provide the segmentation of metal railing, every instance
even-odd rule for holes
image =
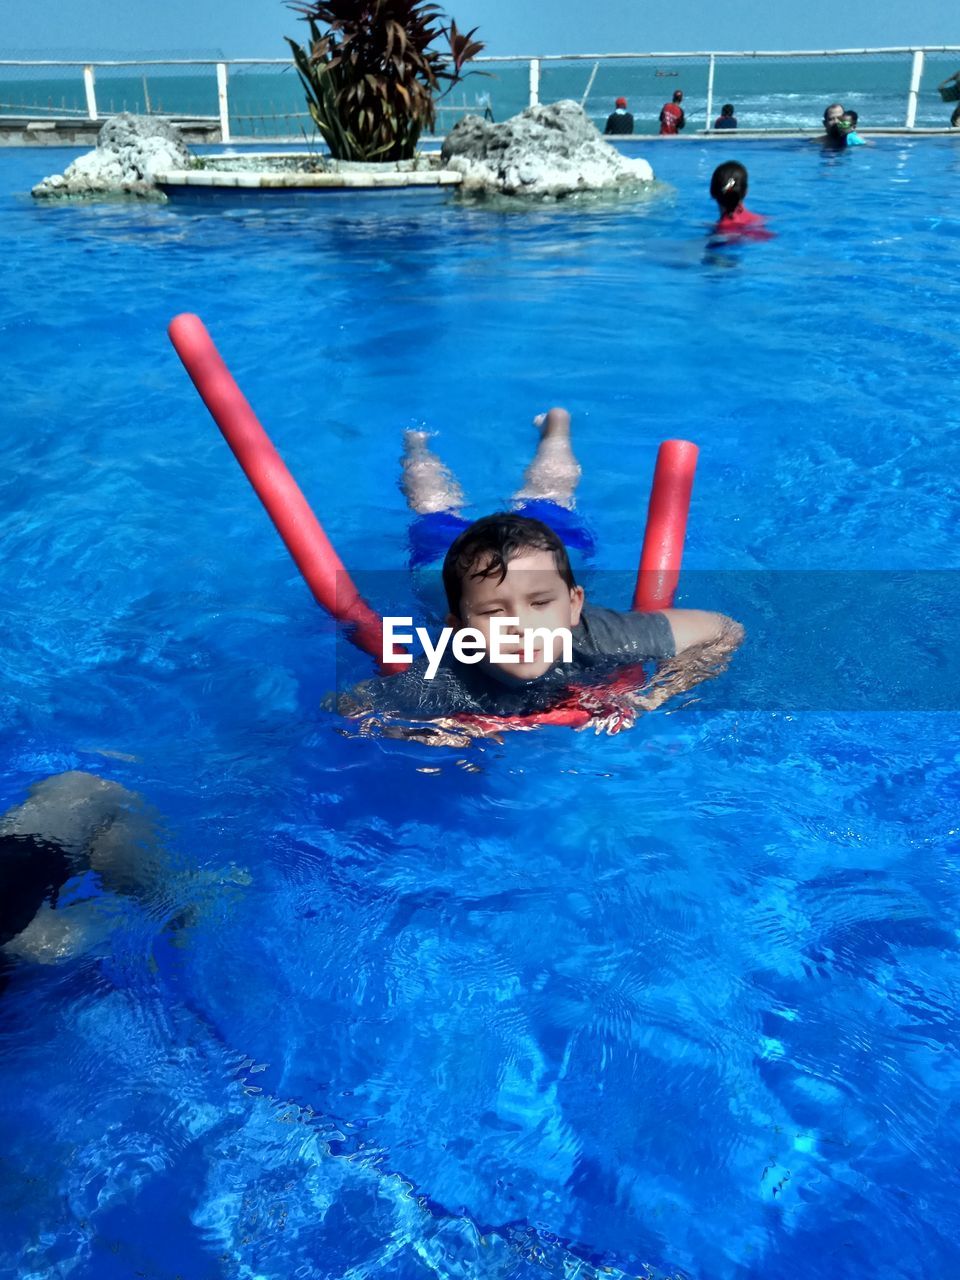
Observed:
[[[960,57],[960,44],[829,50],[640,52],[565,55],[478,57],[475,68],[497,82],[496,92],[477,94],[471,104],[461,86],[462,102],[441,101],[437,106],[442,120],[476,110],[501,119],[526,105],[572,96],[587,107],[592,95],[598,101],[594,118],[606,116],[599,104],[627,92],[642,122],[641,132],[653,132],[661,89],[656,78],[684,76],[688,121],[710,131],[715,103],[725,97],[748,103],[746,125],[760,129],[817,127],[824,102],[843,93],[874,104],[875,116],[861,124],[916,129],[922,103],[928,128],[947,122],[933,112],[935,89],[929,71],[953,70]],[[301,90],[288,58],[218,59],[56,60],[0,60],[0,118],[11,113],[96,121],[119,110],[131,110],[218,123],[223,142],[258,137],[271,124],[274,132],[313,132]],[[780,80],[797,91],[760,89],[765,74],[756,69],[773,67],[781,62]],[[266,95],[269,91],[280,97],[280,106]],[[786,99],[802,100],[788,108]]]

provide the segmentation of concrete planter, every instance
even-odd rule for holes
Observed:
[[[439,155],[421,155],[412,160],[392,163],[361,163],[334,161],[328,157],[306,154],[265,153],[206,157],[200,167],[161,171],[153,179],[164,194],[173,199],[230,194],[251,196],[256,193],[319,194],[342,191],[363,191],[443,189],[460,185],[463,176],[441,166]]]

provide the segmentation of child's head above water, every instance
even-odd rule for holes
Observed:
[[[719,205],[723,214],[732,214],[742,203],[748,191],[748,176],[745,167],[738,162],[730,161],[718,166],[713,173],[710,186],[710,195]]]
[[[448,624],[476,628],[488,639],[493,618],[518,618],[517,638],[531,628],[575,628],[580,621],[584,590],[577,586],[565,545],[552,529],[539,521],[512,513],[499,513],[479,519],[456,538],[445,556],[442,573],[450,613]],[[536,643],[534,661],[494,665],[505,675],[521,680],[531,680],[545,673],[555,662],[542,641]]]

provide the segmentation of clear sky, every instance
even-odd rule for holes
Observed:
[[[477,25],[490,53],[540,54],[586,52],[857,47],[922,44],[960,44],[960,15],[951,0],[732,0],[677,0],[672,4],[640,0],[440,0],[462,29]],[[89,0],[51,6],[32,0],[2,0],[4,39],[0,56],[101,57],[112,54],[250,57],[286,56],[283,34],[297,35],[302,23],[280,0]]]

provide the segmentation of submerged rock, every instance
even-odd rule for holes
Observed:
[[[647,160],[627,158],[605,141],[579,105],[570,99],[547,105],[535,105],[502,124],[493,124],[475,115],[460,120],[445,140],[441,152],[445,166],[463,174],[463,191],[543,198],[559,198],[588,191],[601,191],[653,181],[653,171]]]
[[[154,174],[169,169],[191,168],[192,158],[176,126],[161,118],[140,116],[124,113],[106,120],[98,135],[96,149],[81,156],[68,166],[63,175],[53,175],[42,180],[31,192],[37,198],[86,197],[101,195],[127,194],[151,198],[158,193],[153,181]]]

